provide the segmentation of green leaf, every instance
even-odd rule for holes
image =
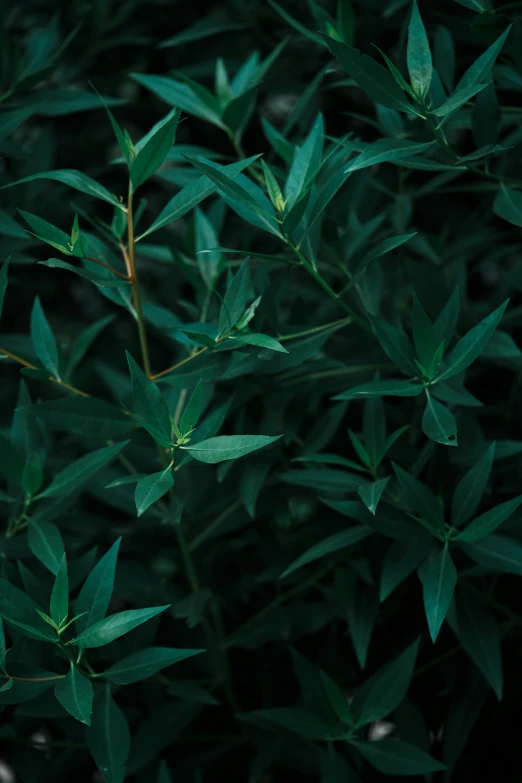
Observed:
[[[457,573],[449,552],[447,543],[440,551],[428,560],[427,567],[423,577],[423,592],[425,611],[432,641],[435,642],[452,600],[457,580]]]
[[[428,538],[417,537],[406,541],[399,540],[393,541],[387,551],[383,564],[380,583],[380,601],[383,602],[396,588],[400,584],[418,568],[427,555],[431,544]]]
[[[232,177],[228,176],[205,162],[186,156],[190,163],[208,177],[216,186],[220,192],[227,196],[233,201],[251,210],[258,215],[272,219],[275,217],[273,212],[271,213],[261,208],[257,200],[243,187],[236,182]]]
[[[38,263],[49,268],[59,268],[71,272],[88,281],[102,288],[115,288],[123,286],[130,285],[130,281],[116,276],[109,273],[106,277],[94,273],[82,267],[73,265],[60,259],[51,258]]]
[[[408,31],[407,54],[407,62],[409,75],[414,92],[421,98],[427,94],[431,83],[432,75],[432,60],[430,48],[425,28],[420,15],[416,0],[414,0],[412,10]]]
[[[522,227],[522,192],[506,188],[502,182],[501,188],[496,197],[493,206],[494,212],[500,217],[518,227]]]
[[[457,528],[470,519],[474,514],[479,505],[487,486],[495,453],[495,443],[493,442],[482,456],[460,481],[453,494],[451,512],[452,526]]]
[[[522,577],[522,546],[517,539],[498,534],[493,534],[486,537],[479,541],[463,544],[462,548],[469,557],[480,565],[497,571],[515,574]]]
[[[148,475],[146,477],[139,480],[136,486],[134,496],[138,517],[142,515],[150,506],[166,494],[174,485],[174,480],[170,464],[167,468],[162,471]]]
[[[315,561],[321,559],[327,555],[353,545],[366,538],[372,534],[372,529],[365,525],[356,525],[333,535],[319,542],[310,548],[291,563],[279,577],[281,579],[287,576],[303,566]]]
[[[481,321],[478,325],[469,331],[456,345],[446,361],[445,367],[439,379],[450,378],[466,369],[480,354],[486,346],[502,318],[505,309],[509,300],[506,300],[503,304],[492,313]]]
[[[67,712],[75,718],[89,727],[91,723],[91,717],[93,702],[93,687],[90,680],[79,672],[74,664],[71,664],[70,670],[67,676],[55,685],[54,692],[57,699]]]
[[[499,38],[465,71],[457,86],[458,89],[467,87],[481,82],[488,77],[495,62],[511,29],[512,25],[509,25]]]
[[[207,463],[212,464],[241,457],[272,443],[278,440],[283,436],[245,435],[236,435],[232,436],[219,436],[205,440],[193,445],[180,447],[189,452],[196,460]]]
[[[370,320],[374,331],[383,350],[396,365],[400,369],[406,374],[416,376],[418,372],[415,362],[415,358],[413,348],[409,340],[404,333],[392,325],[370,315]]]
[[[195,116],[220,128],[227,129],[219,114],[219,106],[217,100],[211,93],[196,82],[188,79],[182,73],[178,74],[190,83],[186,84],[168,77],[150,74],[131,73],[130,77],[170,105],[178,107],[188,114]]]
[[[362,726],[384,718],[396,709],[405,698],[413,676],[414,667],[418,652],[419,640],[417,640],[392,661],[380,669],[357,689],[350,707],[357,726]]]
[[[205,175],[184,187],[170,200],[151,225],[144,233],[137,237],[137,241],[142,239],[149,234],[181,218],[205,199],[217,190],[217,185]],[[260,157],[259,154],[224,167],[221,167],[206,160],[206,165],[214,167],[225,175],[232,179],[236,177]]]
[[[141,609],[123,611],[102,619],[88,627],[72,640],[72,643],[84,648],[95,648],[109,643],[132,630],[138,626],[169,608],[170,604],[163,606]]]
[[[422,428],[425,435],[432,440],[447,446],[458,446],[456,419],[449,409],[433,398],[426,389],[427,401],[422,420]]]
[[[287,349],[283,347],[279,341],[272,337],[264,334],[256,333],[247,333],[243,334],[235,335],[229,338],[227,342],[231,341],[246,345],[251,345],[283,353],[288,353]]]
[[[394,79],[387,70],[372,58],[349,46],[328,36],[323,36],[331,51],[341,65],[372,100],[381,105],[392,109],[414,113],[412,108]]]
[[[501,637],[498,624],[493,615],[483,604],[479,599],[464,590],[458,599],[457,610],[458,621],[457,636],[462,646],[494,691],[499,701],[502,699],[503,685],[503,674],[501,644]]]
[[[126,776],[126,763],[129,755],[131,743],[131,737],[127,721],[124,715],[112,698],[109,685],[95,689],[91,725],[86,733],[87,744],[97,766],[106,783],[123,783]]]
[[[400,740],[384,739],[370,742],[350,740],[350,745],[356,748],[363,757],[376,769],[388,775],[399,776],[415,776],[445,770],[445,766],[411,744]]]
[[[56,625],[60,627],[66,620],[68,615],[69,589],[66,554],[64,553],[60,562],[59,568],[57,572],[51,596],[50,605],[50,614]]]
[[[76,630],[81,632],[105,617],[113,591],[115,571],[121,538],[118,538],[111,547],[103,556],[89,574],[80,591],[75,606],[75,610],[78,614],[87,613],[76,619]]]
[[[522,494],[518,497],[496,506],[473,520],[463,531],[459,532],[455,539],[460,541],[475,542],[488,536],[493,532],[507,519],[512,515],[522,502]],[[483,490],[486,486],[482,485],[479,489]]]
[[[322,670],[321,675],[322,681],[330,704],[340,721],[350,726],[353,726],[353,717],[351,713],[350,705],[346,696],[339,686]]]
[[[186,406],[180,421],[179,428],[183,436],[197,426],[200,417],[202,408],[202,399],[203,390],[201,381],[198,382]]]
[[[288,218],[286,233],[290,233],[297,225],[300,219],[298,213],[304,214],[307,204],[306,200],[292,218],[290,218],[293,208],[301,201],[310,188],[314,172],[318,170],[321,163],[324,140],[324,117],[319,113],[310,132],[301,145],[296,148],[285,186],[285,223]]]
[[[111,462],[118,453],[127,445],[129,441],[124,441],[114,445],[102,448],[85,455],[72,463],[58,474],[55,477],[51,483],[44,491],[39,494],[39,497],[54,497],[69,494],[80,488],[102,468]]]
[[[60,378],[58,352],[56,342],[41,305],[38,295],[34,301],[31,316],[31,337],[34,349],[39,359],[45,368],[56,378]]]
[[[30,517],[28,527],[28,539],[29,547],[34,556],[55,576],[58,574],[64,553],[64,546],[61,534],[58,528],[53,523],[39,520]]]
[[[204,650],[175,649],[160,647],[153,647],[145,650],[141,650],[126,657],[111,666],[103,672],[103,676],[112,682],[122,685],[130,684],[148,678],[160,670],[192,656],[201,654]]]
[[[98,438],[108,440],[123,437],[131,432],[133,425],[131,418],[123,413],[120,408],[97,398],[69,397],[56,400],[46,400],[21,409],[45,423],[47,429],[79,434],[86,437],[92,437],[94,432]]]
[[[421,304],[416,295],[414,294],[413,299],[412,316],[413,336],[415,348],[420,362],[424,367],[429,368],[439,346],[440,342],[437,338],[434,327]]]
[[[281,231],[286,236],[290,236],[299,225],[305,213],[309,203],[312,192],[310,188],[304,194],[292,207],[285,216],[281,225]]]
[[[35,110],[34,106],[3,112],[0,116],[0,141],[2,141],[17,129],[23,122],[34,114]]]
[[[391,379],[383,381],[374,381],[359,385],[337,395],[332,398],[334,400],[345,400],[361,398],[376,398],[384,396],[388,396],[411,397],[420,395],[424,390],[424,385],[400,379]]]
[[[345,173],[356,171],[371,166],[381,163],[399,161],[425,152],[431,148],[434,142],[417,142],[398,139],[383,138],[367,146],[364,151],[349,163]]]
[[[71,348],[68,359],[66,374],[70,376],[75,367],[80,363],[97,337],[114,319],[115,315],[109,315],[91,324],[81,332],[74,342]]]
[[[444,523],[444,515],[441,505],[431,490],[416,478],[405,471],[397,465],[392,463],[407,504],[414,509],[419,516],[421,521],[425,522],[428,528],[435,536],[439,537],[443,536],[445,530]]]
[[[166,448],[171,446],[171,423],[168,409],[162,393],[158,387],[140,368],[127,351],[127,359],[131,376],[133,399],[133,412],[139,422],[152,436],[159,444]]]
[[[35,236],[44,242],[59,250],[66,255],[74,255],[70,246],[70,236],[50,223],[39,217],[30,213],[18,209],[18,211],[30,226],[33,231]]]
[[[244,313],[249,296],[250,290],[250,264],[248,258],[241,265],[237,273],[229,282],[220,310],[217,337],[219,338],[232,331],[234,327]]]
[[[459,89],[446,101],[440,106],[433,109],[433,113],[440,117],[444,117],[448,116],[456,111],[464,105],[468,101],[478,93],[485,89],[489,85],[485,84],[477,84]]]
[[[116,196],[112,194],[102,185],[80,171],[73,169],[61,169],[59,170],[45,171],[30,175],[7,185],[2,186],[0,189],[10,187],[31,181],[42,179],[57,181],[83,193],[106,202],[124,211],[124,207]],[[21,213],[25,216],[29,213]]]
[[[130,166],[130,177],[134,191],[147,180],[163,163],[174,142],[178,123],[181,113],[180,109],[171,117],[170,115],[161,123],[154,134],[140,150]]]
[[[384,478],[363,486],[358,489],[358,494],[363,502],[371,513],[375,515],[379,501],[390,478],[389,476]]]
[[[35,639],[54,642],[56,637],[49,627],[39,616],[37,611],[39,607],[31,598],[7,581],[0,579],[0,615],[6,622],[14,627],[25,636]]]

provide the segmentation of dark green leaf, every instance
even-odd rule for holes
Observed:
[[[76,602],[75,608],[76,614],[83,615],[75,620],[77,632],[81,632],[105,617],[110,601],[113,590],[116,565],[121,540],[119,537],[92,570],[83,584]]]
[[[67,676],[55,685],[54,692],[56,697],[62,706],[75,718],[90,727],[93,701],[93,687],[89,679],[81,674],[72,663],[70,670]]]
[[[166,494],[174,485],[174,480],[171,467],[170,465],[162,471],[148,475],[144,478],[140,479],[136,485],[134,496],[138,517],[142,515],[150,506]]]
[[[160,647],[154,647],[131,654],[119,661],[104,671],[103,676],[112,682],[122,685],[130,684],[148,678],[160,670],[192,656],[200,654],[204,650],[175,649]]]
[[[496,530],[519,506],[522,502],[522,495],[502,504],[496,506],[473,520],[463,531],[459,532],[456,538],[461,541],[474,542],[484,538]],[[480,490],[484,490],[484,485],[481,485]]]
[[[59,363],[57,345],[54,337],[41,305],[38,295],[35,299],[31,314],[31,337],[34,349],[39,359],[43,365],[54,377],[59,378]]]
[[[237,435],[233,436],[219,436],[205,440],[189,446],[181,447],[188,451],[196,460],[207,463],[212,464],[241,457],[270,444],[278,440],[281,436],[247,435]]]
[[[422,421],[422,429],[426,436],[432,440],[447,446],[457,446],[457,428],[456,419],[449,409],[436,400],[427,392],[427,399]]]
[[[51,483],[44,491],[40,493],[39,497],[54,497],[69,494],[75,491],[81,487],[102,468],[111,462],[118,453],[127,445],[128,441],[124,441],[114,445],[102,448],[92,452],[80,458],[72,463],[55,477]]]
[[[120,612],[98,621],[88,627],[72,640],[73,643],[83,648],[92,648],[101,646],[107,644],[132,630],[148,620],[166,610],[170,605],[156,607],[143,609],[129,610]]]
[[[357,525],[333,535],[314,545],[290,564],[281,575],[280,578],[284,578],[303,566],[322,558],[327,555],[353,545],[366,538],[372,533],[372,529],[365,525]]]
[[[168,115],[144,146],[139,150],[137,155],[130,165],[130,177],[134,191],[147,180],[161,166],[174,142],[178,123],[181,114],[181,110],[177,110],[173,116]]]
[[[447,545],[429,559],[423,578],[423,590],[425,611],[432,640],[435,642],[451,602],[457,581],[457,573],[449,552]]]
[[[95,690],[91,724],[86,734],[87,744],[96,764],[106,783],[123,783],[126,776],[126,763],[130,752],[131,738],[127,721],[123,713],[116,704],[112,697],[109,685]]]
[[[401,740],[386,739],[378,741],[368,742],[350,740],[350,745],[356,748],[367,761],[378,770],[388,775],[401,776],[417,776],[446,769],[446,767],[415,746]]]
[[[474,514],[479,505],[487,486],[495,453],[495,443],[492,443],[482,456],[461,480],[457,486],[453,495],[451,510],[452,525],[456,528],[469,520]]]
[[[414,0],[411,17],[408,30],[407,57],[408,70],[412,86],[415,93],[421,98],[426,95],[429,89],[432,77],[432,60],[430,48],[425,28],[420,15],[416,0]]]

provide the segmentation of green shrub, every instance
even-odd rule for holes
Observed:
[[[516,729],[521,695],[519,578],[522,574],[520,385],[522,358],[516,339],[521,323],[522,166],[520,162],[522,73],[520,3],[458,0],[437,3],[382,0],[220,2],[201,18],[196,3],[104,2],[67,7],[30,1],[6,15],[0,106],[1,191],[0,232],[3,379],[0,460],[2,518],[0,601],[1,756],[19,781],[95,780],[126,781],[367,782],[414,775],[442,781],[519,780]]]

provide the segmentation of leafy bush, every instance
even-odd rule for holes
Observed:
[[[521,438],[518,404],[522,359],[516,340],[522,317],[519,230],[522,226],[521,108],[522,73],[520,3],[467,0],[412,4],[408,0],[220,2],[203,17],[195,3],[127,2],[56,5],[29,0],[7,16],[3,50],[0,143],[3,162],[0,217],[3,395],[0,462],[3,527],[0,596],[2,757],[18,780],[191,781],[361,781],[428,775],[433,780],[519,779],[517,724],[521,693],[518,577],[522,575]]]

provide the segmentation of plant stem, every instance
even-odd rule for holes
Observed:
[[[127,214],[128,262],[130,274],[130,280],[133,290],[133,301],[137,320],[144,372],[151,378],[151,370],[146,331],[145,320],[143,314],[142,304],[136,264],[135,243],[133,220],[133,197],[132,184],[129,183]]]
[[[86,258],[100,265],[115,274],[125,279],[126,280],[130,280],[130,276],[123,273],[117,270],[99,259],[90,256],[86,256]]]
[[[91,397],[91,395],[59,379],[52,376],[49,376],[47,380],[56,384],[68,390],[77,395],[84,397]],[[10,358],[20,364],[30,369],[39,370],[39,368],[21,357],[1,347],[0,348],[0,353]]]

